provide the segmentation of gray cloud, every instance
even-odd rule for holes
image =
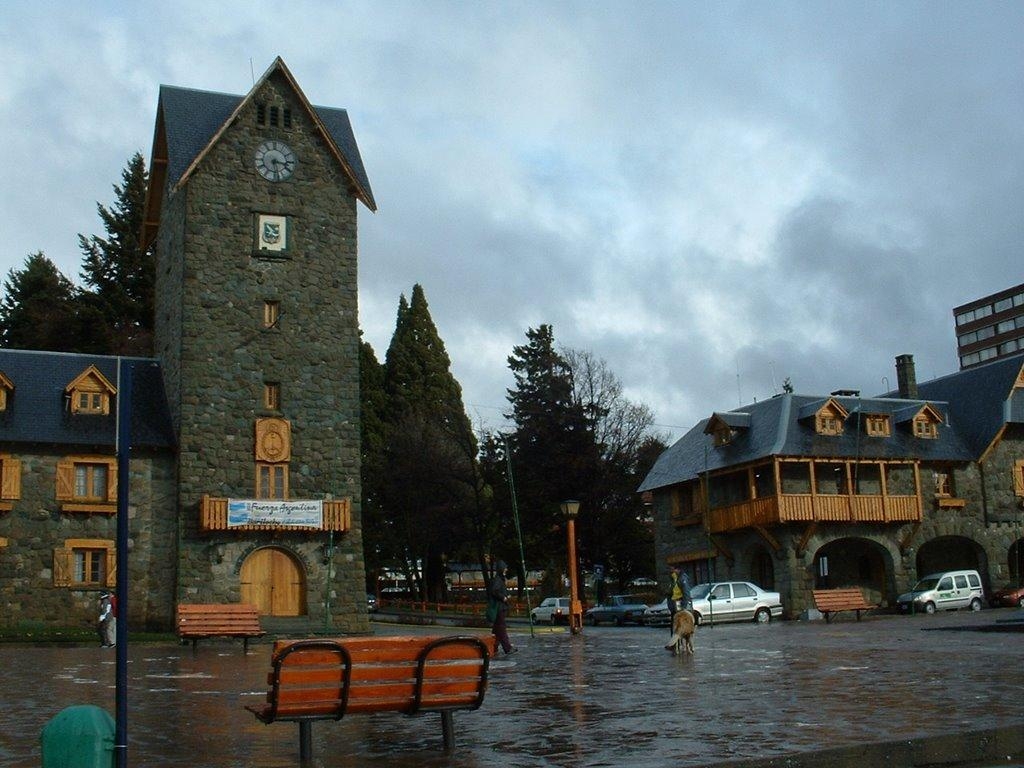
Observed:
[[[956,369],[951,307],[1022,281],[1018,252],[1022,236],[1022,7],[1010,4],[686,3],[330,3],[290,2],[284,23],[267,23],[281,8],[273,3],[203,3],[70,6],[13,1],[4,7],[10,33],[0,49],[0,141],[19,162],[0,192],[5,228],[4,273],[41,248],[75,278],[80,258],[76,235],[98,231],[95,202],[109,203],[122,166],[135,150],[148,155],[159,83],[244,94],[275,56],[282,55],[312,102],[348,108],[381,211],[360,216],[360,323],[382,359],[393,327],[398,295],[421,282],[471,409],[482,421],[499,424],[510,379],[504,360],[531,325],[553,323],[558,342],[605,358],[634,398],[645,402],[676,435],[710,412],[773,395],[787,376],[804,393],[850,387],[880,392],[898,354],[914,353],[920,379]]]

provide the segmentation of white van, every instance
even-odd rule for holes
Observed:
[[[982,609],[984,595],[980,575],[976,570],[958,570],[931,574],[920,579],[911,592],[901,594],[896,602],[899,613],[921,612],[932,614],[940,610],[954,610],[967,607],[975,611]]]

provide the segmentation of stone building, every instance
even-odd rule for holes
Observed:
[[[311,105],[280,58],[244,97],[162,86],[157,107],[143,237],[157,252],[154,359],[131,361],[142,374],[133,400],[149,442],[132,441],[130,499],[130,621],[148,626],[170,626],[178,602],[248,602],[262,613],[354,633],[368,629],[360,515],[359,339],[357,293],[357,206],[376,207],[346,111]],[[19,433],[0,432],[5,494],[0,501],[0,568],[0,593],[9,607],[2,620],[58,620],[94,600],[96,588],[112,583],[112,561],[90,552],[110,552],[114,535],[114,423],[117,396],[115,359],[7,351],[0,352],[0,390],[7,392],[5,417],[18,424]],[[61,500],[60,463],[71,463],[83,495],[72,508]],[[75,410],[79,389],[87,384],[105,402],[87,413]],[[93,504],[88,467],[105,467],[102,505]],[[32,367],[51,384],[44,402],[24,375]],[[58,573],[56,549],[71,550],[69,580]],[[63,429],[36,435],[33,429],[52,420]],[[87,451],[71,435],[87,440],[89,462],[78,458]]]
[[[947,568],[976,568],[982,575],[987,591],[1020,581],[1024,538],[1024,360],[1021,354],[918,385],[911,356],[897,357],[899,392],[867,399],[852,391],[837,391],[826,397],[787,393],[704,419],[662,454],[640,488],[652,498],[658,564],[667,582],[668,564],[680,564],[694,583],[724,579],[747,580],[780,592],[788,615],[795,616],[812,606],[811,589],[859,586],[870,601],[889,606],[922,575]]]

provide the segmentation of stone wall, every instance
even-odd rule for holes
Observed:
[[[360,504],[359,381],[356,202],[339,163],[327,149],[285,80],[274,74],[203,158],[183,189],[165,196],[168,232],[161,223],[161,281],[179,295],[180,310],[169,306],[157,319],[158,354],[178,357],[166,366],[167,388],[179,435],[179,506],[182,533],[178,580],[181,600],[237,601],[241,561],[255,546],[274,545],[286,550],[306,569],[308,613],[322,612],[327,592],[340,630],[367,630]],[[290,422],[292,442],[288,497],[295,499],[352,498],[352,531],[336,537],[329,586],[322,553],[328,534],[301,533],[203,535],[198,529],[198,506],[202,496],[252,498],[255,494],[254,425],[258,417],[278,416]],[[297,154],[298,163],[293,178],[273,184],[257,174],[253,156],[261,140],[285,140]],[[289,248],[280,258],[256,252],[257,217],[261,214],[287,216]],[[288,130],[257,126],[256,101],[290,106],[293,124]],[[264,409],[264,385],[268,382],[281,383],[280,411]],[[264,302],[280,302],[280,321],[275,328],[263,328]]]
[[[56,497],[56,466],[64,453],[41,452],[16,455],[22,465],[21,498],[13,502],[13,510],[0,515],[0,530],[7,543],[0,554],[0,622],[5,626],[79,626],[94,622],[100,586],[80,588],[54,586],[54,550],[69,539],[98,539],[116,543],[116,515],[62,512]],[[133,629],[168,629],[173,621],[176,524],[169,501],[174,495],[174,458],[168,454],[140,454],[131,459],[129,491],[129,619]]]

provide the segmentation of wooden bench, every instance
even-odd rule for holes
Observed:
[[[247,653],[249,638],[260,637],[265,633],[260,624],[258,610],[254,605],[244,604],[178,604],[177,633],[182,640],[191,640],[194,653],[198,639],[214,637],[242,637],[244,642],[244,652]]]
[[[844,588],[817,590],[813,590],[813,597],[817,610],[824,614],[827,623],[830,622],[831,614],[843,611],[855,611],[857,620],[860,621],[860,612],[873,609],[879,606],[867,603],[860,589],[855,587],[853,588]]]
[[[445,752],[454,747],[453,711],[474,710],[481,706],[486,689],[489,661],[496,651],[494,639],[462,636],[403,636],[335,639],[283,640],[275,641],[266,704],[245,707],[266,725],[280,720],[298,722],[300,759],[304,764],[312,759],[312,722],[316,720],[338,720],[353,713],[395,712],[413,715],[424,712],[440,712]]]

